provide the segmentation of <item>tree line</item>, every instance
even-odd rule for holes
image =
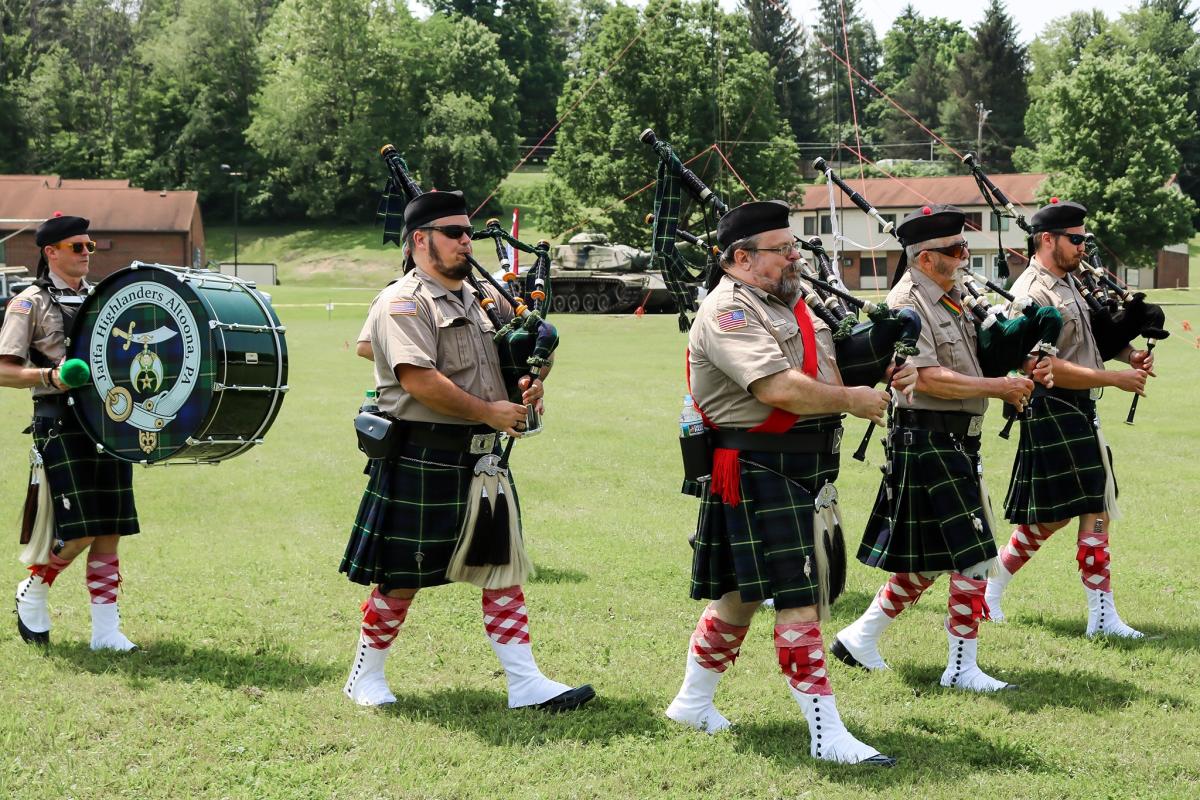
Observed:
[[[222,163],[243,174],[243,215],[260,220],[361,220],[369,217],[382,177],[375,150],[387,140],[398,144],[425,187],[460,186],[481,201],[525,154],[547,162],[548,179],[519,198],[539,222],[559,233],[584,223],[626,238],[645,238],[640,209],[617,202],[652,179],[652,159],[635,137],[651,125],[686,158],[703,153],[692,166],[732,202],[749,196],[794,196],[804,182],[800,167],[817,154],[859,167],[859,155],[895,175],[961,173],[957,151],[977,150],[989,171],[1046,170],[1049,190],[1094,206],[1115,250],[1132,255],[1189,236],[1200,188],[1200,38],[1190,0],[1147,0],[1112,20],[1096,10],[1060,17],[1024,47],[1002,0],[991,0],[980,23],[972,28],[907,7],[879,37],[854,0],[814,0],[813,25],[804,26],[781,0],[743,0],[730,12],[714,0],[651,0],[642,9],[609,0],[431,0],[416,10],[399,0],[0,0],[0,172],[126,178],[145,188],[196,188],[210,220],[230,215],[234,186]]]

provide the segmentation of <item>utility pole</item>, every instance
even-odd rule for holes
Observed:
[[[982,154],[982,130],[987,118],[993,112],[985,108],[981,100],[974,105],[978,115],[976,152]]]

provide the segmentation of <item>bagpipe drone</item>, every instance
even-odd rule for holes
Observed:
[[[1105,362],[1121,354],[1139,335],[1146,338],[1148,351],[1152,351],[1157,341],[1170,335],[1165,327],[1165,314],[1160,306],[1145,301],[1145,293],[1132,293],[1120,285],[1103,266],[1094,234],[1088,233],[1086,241],[1086,258],[1077,273],[1070,273],[1069,277],[1088,306],[1089,320],[1101,358]],[[1012,203],[982,170],[974,154],[969,152],[962,158],[974,177],[982,195],[996,215],[1013,219],[1030,239],[1026,255],[1032,256],[1034,231],[1022,215],[1017,213]],[[1134,394],[1126,423],[1133,425],[1139,396]],[[1012,303],[1013,296],[1000,290],[1001,295]]]

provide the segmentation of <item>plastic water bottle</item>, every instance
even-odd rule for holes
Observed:
[[[695,405],[693,397],[689,394],[685,394],[683,400],[683,407],[679,419],[681,438],[704,435],[705,431],[703,419]]]
[[[360,413],[377,413],[381,410],[377,402],[378,394],[374,389],[366,391],[363,403],[360,409]]]

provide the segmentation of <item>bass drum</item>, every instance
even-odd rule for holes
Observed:
[[[136,262],[99,282],[86,299],[72,324],[67,356],[84,360],[91,369],[91,383],[71,391],[68,401],[98,449],[124,461],[147,464],[172,463],[214,463],[240,455],[260,443],[274,421],[288,387],[285,330],[266,297],[245,281],[217,273]]]

